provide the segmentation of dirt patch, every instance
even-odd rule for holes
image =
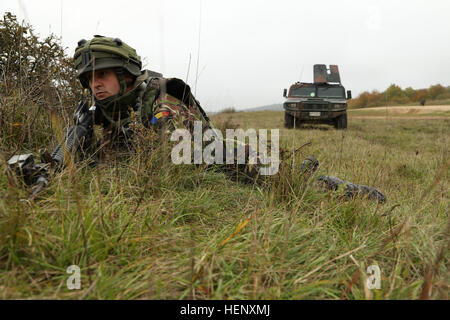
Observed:
[[[385,118],[392,119],[400,119],[419,120],[428,120],[447,119],[450,117],[444,116],[410,116],[392,117],[380,116],[360,115],[351,115],[350,113],[349,118],[356,119],[387,119]]]
[[[435,106],[429,105],[431,106],[395,106],[366,108],[354,109],[350,111],[362,111],[366,112],[375,111],[388,111],[388,114],[423,114],[430,113],[434,111],[450,111],[450,105],[439,105]]]

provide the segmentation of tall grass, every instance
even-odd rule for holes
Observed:
[[[261,184],[241,184],[226,178],[222,172],[201,167],[172,165],[166,149],[148,147],[143,134],[133,157],[111,157],[94,169],[81,165],[66,169],[54,177],[48,189],[35,201],[27,201],[27,192],[4,174],[0,177],[0,296],[5,299],[28,298],[83,299],[414,299],[422,298],[448,299],[448,281],[449,119],[417,121],[397,119],[371,120],[350,118],[348,131],[337,131],[330,127],[321,126],[290,130],[281,129],[282,145],[288,151],[311,142],[289,158],[277,176]],[[324,173],[357,183],[375,186],[387,195],[388,201],[383,205],[357,198],[344,202],[338,193],[325,192],[315,182],[318,175]],[[249,114],[215,116],[213,122],[224,123],[222,117],[242,128],[282,128],[282,112],[262,112]],[[73,264],[81,266],[82,290],[68,290],[66,268]],[[302,159],[313,153],[320,161],[319,171],[311,176],[301,175],[298,169]],[[375,264],[381,268],[381,290],[368,290],[366,267]],[[3,160],[1,170],[7,169]]]

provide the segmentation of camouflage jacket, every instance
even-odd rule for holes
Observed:
[[[118,103],[105,106],[100,101],[96,103],[97,107],[95,111],[95,124],[102,125],[106,132],[106,139],[115,147],[130,147],[130,141],[133,136],[132,124],[136,119],[147,128],[154,130],[160,134],[167,136],[176,129],[187,129],[192,135],[195,122],[200,121],[202,125],[202,132],[213,128],[209,118],[193,95],[189,86],[182,80],[175,78],[150,77],[150,72],[146,71],[137,78],[132,90],[123,96]],[[244,181],[249,182],[258,176],[257,165],[240,164],[236,161],[234,165],[218,165],[223,171],[235,177],[240,177]],[[246,159],[250,153],[249,147],[245,145]],[[226,141],[223,140],[224,156],[226,153]],[[237,149],[233,154],[237,155]]]
[[[100,101],[95,102],[96,107],[94,119],[94,123],[103,127],[110,134],[109,138],[123,144],[124,140],[129,140],[132,135],[130,128],[130,124],[134,121],[138,121],[148,128],[161,128],[164,126],[170,130],[183,127],[192,130],[195,121],[201,121],[205,127],[209,127],[209,119],[191,93],[190,87],[181,80],[176,78],[169,79],[157,77],[151,77],[148,71],[144,71],[142,75],[137,78],[133,86],[133,89],[112,103],[105,105]]]

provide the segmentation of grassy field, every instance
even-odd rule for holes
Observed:
[[[401,117],[404,119],[408,117],[416,119],[433,119],[446,118],[450,117],[450,105],[436,105],[434,106],[405,106],[383,107],[368,108],[356,109],[349,110],[349,115],[354,118],[359,117]]]
[[[449,172],[450,118],[445,115],[433,120],[396,117],[376,119],[353,118],[350,112],[348,131],[338,131],[329,126],[309,126],[294,130],[283,129],[283,112],[220,113],[212,118],[217,127],[264,128],[280,128],[281,144],[288,152],[310,142],[284,162],[279,173],[265,184],[241,184],[225,177],[223,173],[199,167],[172,165],[162,149],[151,152],[143,145],[136,157],[124,159],[115,157],[93,169],[83,166],[69,167],[55,177],[47,190],[36,201],[28,201],[26,191],[5,175],[0,175],[0,299],[280,299],[449,299]],[[387,195],[387,203],[380,204],[364,199],[342,200],[339,193],[326,192],[316,184],[316,176],[326,173],[356,183],[374,186]],[[319,171],[311,176],[300,175],[299,165],[307,155],[315,155],[320,163]],[[66,268],[77,264],[81,269],[81,290],[68,290]],[[368,290],[366,269],[370,264],[379,266],[381,273],[381,289]],[[5,162],[1,160],[1,170],[5,171]]]

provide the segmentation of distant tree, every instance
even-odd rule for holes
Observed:
[[[410,101],[413,101],[414,96],[416,92],[417,91],[412,88],[412,87],[408,87],[403,90],[405,95],[407,96]]]
[[[440,94],[436,97],[437,100],[442,99],[450,99],[450,86],[446,87],[444,87],[444,92]]]
[[[403,91],[399,86],[395,84],[390,84],[392,85],[388,87],[385,92],[386,98],[389,101],[400,103],[407,102],[408,98],[407,97]]]
[[[420,90],[416,90],[416,92],[414,96],[413,97],[412,101],[417,102],[419,102],[425,99],[427,99],[428,95],[428,90],[426,89],[418,89]]]
[[[366,107],[368,106],[368,102],[369,92],[365,91],[358,96],[356,105],[359,107]]]
[[[368,96],[368,100],[367,105],[370,106],[378,106],[382,104],[385,99],[385,95],[376,90],[373,90]]]
[[[437,85],[430,86],[428,90],[428,96],[431,100],[435,100],[438,96],[445,93],[446,91],[446,89],[441,85],[439,84],[435,84]]]

